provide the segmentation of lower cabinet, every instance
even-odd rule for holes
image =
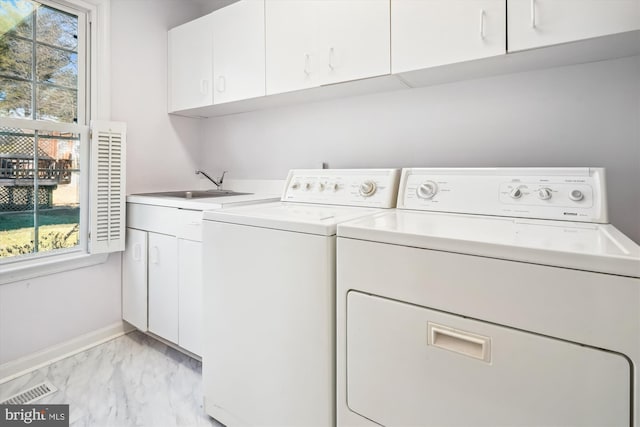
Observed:
[[[149,233],[148,238],[148,327],[149,331],[179,345],[179,313],[178,252],[177,237],[153,233]]]
[[[179,306],[178,311],[179,315],[178,326],[178,341],[179,345],[193,353],[200,355],[202,351],[203,329],[203,308],[202,295],[203,291],[202,282],[202,243],[184,239],[178,239],[178,298]]]
[[[123,274],[122,279],[123,283],[122,292],[122,315],[123,319],[142,331],[147,331],[147,302],[148,298],[147,279],[147,232],[130,228],[126,228],[126,245],[122,262]]]
[[[201,233],[199,233],[201,211],[187,211],[180,209],[128,204],[130,223],[127,229],[127,244],[123,259],[122,318],[141,331],[148,331],[197,355],[201,354],[203,330]],[[174,227],[166,229],[166,234],[161,232],[160,222]],[[163,216],[167,221],[145,221],[146,217],[157,219]]]

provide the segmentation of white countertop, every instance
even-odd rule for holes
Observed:
[[[239,206],[256,202],[257,201],[276,201],[281,199],[279,194],[257,193],[253,194],[207,198],[199,198],[189,199],[174,197],[151,196],[139,195],[131,195],[127,196],[127,203],[135,203],[184,209],[195,210],[212,210],[219,209],[230,206]]]
[[[282,189],[284,184],[284,180],[236,180],[230,179],[225,181],[224,190],[228,190],[254,194],[206,198],[195,198],[191,199],[172,197],[152,196],[148,196],[133,194],[127,196],[127,203],[134,203],[158,206],[171,207],[192,210],[212,210],[219,209],[231,206],[239,206],[254,203],[258,201],[276,201],[280,200]]]

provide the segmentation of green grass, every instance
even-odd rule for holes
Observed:
[[[76,246],[79,240],[78,226],[79,220],[79,208],[40,209],[38,221],[40,225],[39,229],[38,248],[39,252]],[[0,258],[32,253],[34,249],[33,212],[11,212],[9,213],[0,213]]]
[[[34,233],[34,229],[30,227],[20,229],[5,231],[0,231],[0,248],[15,245],[23,245],[33,241]],[[61,225],[55,225],[41,226],[39,229],[39,239],[42,244],[43,237],[46,241],[48,236],[58,234],[65,235],[71,233],[76,224],[63,224]],[[74,232],[77,236],[77,231]]]
[[[79,208],[55,208],[51,209],[39,209],[39,223],[42,227],[44,225],[73,224],[79,222]],[[32,210],[27,212],[0,212],[0,231],[15,230],[34,226],[34,219]]]

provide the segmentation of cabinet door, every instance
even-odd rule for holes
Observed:
[[[215,104],[257,97],[265,95],[265,49],[264,0],[242,0],[231,5],[218,10],[213,13],[213,50],[214,92],[213,99]]]
[[[178,312],[178,302],[179,294],[178,290],[177,255],[177,237],[153,233],[149,233],[148,238],[149,261],[148,276],[148,284],[149,300],[148,317],[149,331],[174,343],[178,343],[178,323],[179,319]]]
[[[179,345],[184,348],[198,355],[202,354],[203,327],[202,272],[202,243],[183,239],[178,239],[178,245],[179,319]]]
[[[313,87],[319,85],[318,64],[320,60],[318,47],[319,10],[321,6],[321,1],[266,0],[265,8],[266,42],[266,91],[267,95],[286,92]]]
[[[268,95],[386,74],[390,73],[390,45],[389,0],[305,0],[301,1],[279,0],[266,0],[266,90]]]
[[[319,39],[320,43],[317,64],[321,77],[320,84],[328,84],[390,74],[390,9],[389,0],[325,0],[320,3],[318,19],[321,23]]]
[[[126,228],[126,246],[123,256],[122,305],[122,318],[126,321],[142,331],[147,331],[147,232],[130,228]]]
[[[168,31],[168,82],[169,89],[168,106],[169,112],[177,111],[209,105],[213,104],[212,87],[212,45],[211,14],[174,28]]]
[[[508,0],[508,25],[509,51],[514,51],[573,41],[640,29],[640,1],[634,0]]]
[[[499,55],[506,53],[506,4],[504,0],[391,0],[391,18],[392,72],[397,73]]]

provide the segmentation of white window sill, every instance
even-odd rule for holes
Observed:
[[[77,269],[99,264],[106,262],[109,255],[108,253],[92,254],[73,252],[75,253],[64,254],[47,257],[40,257],[36,259],[17,262],[14,264],[0,265],[0,285],[43,276]]]

